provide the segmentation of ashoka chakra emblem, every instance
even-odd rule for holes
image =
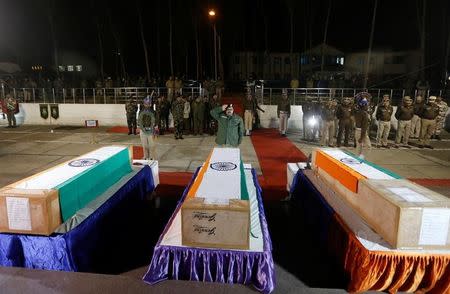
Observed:
[[[237,168],[237,165],[231,162],[214,162],[216,163],[212,163],[210,166],[212,169],[220,171],[229,171],[233,170]]]
[[[91,158],[86,158],[84,159],[80,159],[69,162],[69,166],[74,167],[83,167],[95,165],[96,163],[100,162],[100,160]]]
[[[343,158],[339,160],[342,162],[348,164],[361,164],[362,162],[354,158],[346,157],[348,158]]]

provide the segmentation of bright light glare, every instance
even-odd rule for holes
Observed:
[[[216,14],[214,10],[211,10],[208,12],[209,16],[215,16]]]
[[[312,117],[308,120],[308,124],[311,126],[315,126],[317,124],[317,120],[314,116]]]

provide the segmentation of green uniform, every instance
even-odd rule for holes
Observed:
[[[148,108],[144,108],[139,114],[138,121],[138,125],[141,131],[147,134],[153,134],[154,128],[156,124],[155,116],[152,110]]]
[[[183,134],[182,132],[183,128],[184,110],[184,106],[185,100],[181,99],[181,100],[176,99],[172,104],[172,113],[174,122],[175,134],[175,138],[177,139],[181,139]]]
[[[128,135],[129,134],[133,133],[136,134],[136,119],[138,107],[136,102],[132,100],[128,100],[125,105],[127,119],[127,123],[129,131]]]
[[[231,116],[227,116],[220,106],[212,109],[210,113],[212,117],[218,121],[218,130],[216,139],[216,143],[220,145],[228,145],[236,147],[241,143],[244,132],[244,128],[243,121],[241,117],[235,114]]]
[[[198,101],[196,99],[192,104],[193,124],[193,131],[194,135],[198,134],[198,132],[201,136],[203,133],[203,126],[205,110],[205,104],[203,100]]]

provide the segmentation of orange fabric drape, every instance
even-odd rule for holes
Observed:
[[[385,291],[392,293],[399,291],[423,293],[450,293],[450,255],[428,254],[413,254],[397,252],[370,251],[363,246],[341,218],[335,213],[330,229],[330,246],[329,250],[338,257],[339,261],[343,266],[349,278],[348,292],[361,292],[370,290]]]
[[[207,159],[204,164],[201,168],[197,176],[188,193],[186,198],[191,198],[195,197],[197,191],[203,179],[205,173],[209,166],[211,157],[213,151],[211,151]]]

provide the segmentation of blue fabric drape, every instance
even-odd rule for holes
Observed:
[[[141,265],[144,260],[151,260],[147,248],[152,245],[148,235],[144,233],[149,225],[149,204],[146,198],[149,193],[154,190],[154,183],[151,168],[147,166],[142,169],[100,207],[75,228],[66,234],[54,234],[50,236],[19,235],[9,234],[0,234],[0,266],[14,266],[39,269],[104,273],[119,273],[133,268],[137,265]]]
[[[291,188],[292,198],[295,201],[299,204],[306,223],[311,229],[318,233],[320,244],[327,244],[329,235],[328,232],[335,211],[328,203],[321,194],[311,182],[304,174],[301,168],[296,174],[293,181],[293,187]]]

